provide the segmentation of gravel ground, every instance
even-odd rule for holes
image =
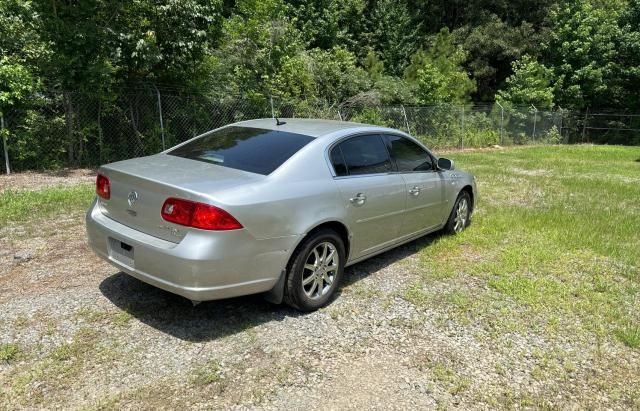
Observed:
[[[436,304],[418,307],[401,297],[425,268],[418,255],[439,238],[435,234],[347,269],[339,297],[325,309],[307,315],[265,302],[258,296],[203,303],[194,307],[186,300],[147,285],[116,270],[92,254],[86,245],[82,214],[78,212],[58,222],[0,228],[0,343],[12,344],[18,351],[0,365],[0,408],[123,409],[223,408],[240,409],[384,409],[599,408],[626,409],[640,407],[638,389],[639,354],[619,353],[620,346],[579,339],[547,339],[534,330],[524,329],[494,336],[489,328],[465,320]],[[483,286],[470,280],[457,285],[470,291]],[[89,171],[77,174],[79,181],[89,177]]]

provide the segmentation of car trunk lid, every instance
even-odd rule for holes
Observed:
[[[102,212],[111,219],[142,232],[168,241],[179,242],[190,228],[167,222],[161,216],[161,208],[167,198],[174,197],[203,202],[208,202],[223,190],[254,182],[265,178],[264,176],[202,162],[164,154],[113,163],[102,167],[99,171],[110,179],[110,199],[106,200],[99,198]]]

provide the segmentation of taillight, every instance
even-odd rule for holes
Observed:
[[[240,229],[244,227],[232,216],[227,212],[214,206],[202,203],[176,198],[169,198],[164,203],[161,211],[161,215],[164,220],[177,224],[190,227],[207,230],[216,230],[223,231]]]
[[[96,181],[96,194],[104,199],[110,199],[110,181],[105,175],[98,174]]]

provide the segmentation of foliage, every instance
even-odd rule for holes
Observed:
[[[477,26],[466,25],[457,29],[453,33],[457,43],[462,45],[468,54],[465,65],[478,85],[474,98],[481,101],[493,101],[495,90],[502,88],[506,79],[512,72],[512,62],[518,60],[525,54],[535,55],[539,52],[540,44],[545,38],[545,34],[536,31],[535,27],[530,23],[525,21],[518,25],[510,25],[493,14]]]
[[[28,69],[23,65],[15,61],[11,61],[9,57],[0,57],[0,112],[2,112],[2,107],[8,107],[23,99],[33,91],[34,87],[34,81]]]
[[[513,63],[513,74],[506,81],[506,87],[498,92],[497,99],[502,102],[519,105],[533,105],[540,109],[549,109],[553,107],[554,90],[552,84],[553,75],[551,70],[534,60],[529,55],[525,55],[522,59]]]
[[[554,126],[547,131],[546,131],[544,135],[543,134],[542,142],[546,144],[560,144],[563,140],[562,136],[557,127],[554,124]]]
[[[19,355],[20,351],[19,347],[14,343],[2,343],[0,346],[0,361],[5,362],[5,363],[14,359]]]
[[[595,7],[590,0],[572,0],[563,2],[550,13],[552,24],[551,40],[548,48],[549,58],[553,63],[554,74],[557,80],[556,99],[559,104],[564,107],[578,108],[615,106],[619,103],[617,94],[613,89],[613,80],[618,70],[618,53],[616,44],[621,33],[617,22],[619,13],[616,7]]]
[[[364,108],[359,112],[351,117],[349,120],[355,122],[367,124],[372,124],[381,126],[386,127],[392,127],[394,124],[383,116],[380,110],[376,110],[371,108]]]
[[[17,0],[5,0],[0,3],[0,112],[23,101],[34,91],[38,82],[38,68],[37,63],[39,59],[46,58],[47,52],[39,36],[36,26],[29,16],[33,13],[30,3]]]
[[[330,49],[334,47],[347,45],[351,49],[357,49],[357,40],[361,33],[365,31],[362,16],[367,6],[367,0],[345,0],[341,1],[327,0],[290,0],[286,2],[292,7],[291,15],[295,16],[295,22],[296,26],[303,36],[305,42],[309,48]]]
[[[412,56],[411,61],[405,72],[406,79],[410,82],[414,82],[416,86],[416,94],[420,103],[425,104],[450,103],[461,103],[469,101],[471,93],[475,90],[475,83],[464,70],[462,64],[466,58],[466,53],[461,46],[454,44],[453,38],[448,29],[444,28],[436,35],[430,48],[426,51],[420,50]]]
[[[416,50],[418,26],[412,19],[407,6],[404,0],[377,0],[368,22],[369,33],[367,35],[369,46],[378,52],[385,64],[390,75],[400,75],[407,64],[407,58]]]
[[[309,53],[312,63],[312,72],[314,73],[317,95],[331,102],[342,102],[351,97],[369,88],[369,80],[365,70],[356,64],[356,58],[354,54],[343,48],[336,47],[328,51],[317,49],[311,50]]]
[[[80,163],[88,159],[88,145],[98,140],[98,115],[74,103],[73,92],[89,93],[99,102],[100,112],[117,123],[118,145],[126,140],[135,145],[140,139],[159,148],[161,136],[157,129],[141,135],[133,110],[117,104],[124,94],[154,93],[158,90],[171,95],[202,95],[209,105],[225,102],[224,119],[232,120],[245,114],[233,114],[227,103],[233,99],[264,105],[272,96],[286,100],[287,113],[333,112],[335,108],[363,105],[463,104],[497,99],[510,104],[532,104],[540,108],[640,110],[640,12],[640,0],[357,0],[180,0],[113,2],[105,0],[65,1],[4,0],[0,2],[0,111],[17,119],[11,135],[10,155],[31,168]],[[175,115],[186,117],[189,110],[206,118],[209,114],[201,105],[176,109]],[[610,142],[634,144],[638,137],[631,134],[613,136]],[[515,112],[510,117],[519,134],[530,134]],[[93,123],[80,131],[76,118],[91,116]],[[172,141],[185,130],[166,130],[165,140]],[[101,160],[110,158],[111,143],[101,149]],[[56,141],[56,150],[43,150],[44,142]],[[62,91],[63,98],[46,97]]]

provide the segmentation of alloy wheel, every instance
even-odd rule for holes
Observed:
[[[467,224],[469,216],[469,208],[467,199],[463,197],[460,200],[456,208],[454,220],[454,232],[459,233],[463,231]]]
[[[302,276],[302,284],[303,290],[307,297],[314,299],[318,299],[325,295],[330,291],[338,271],[339,265],[339,256],[335,245],[330,242],[326,241],[314,247],[307,257],[304,266]]]

